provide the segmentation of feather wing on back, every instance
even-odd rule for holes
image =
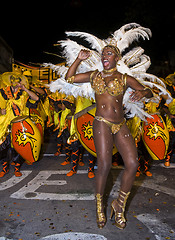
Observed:
[[[90,44],[91,50],[80,45],[76,42],[69,39],[62,41],[58,41],[63,49],[63,55],[66,57],[68,66],[69,66],[73,63],[81,49],[86,49],[92,51],[90,56],[86,61],[82,61],[77,70],[77,73],[81,73],[98,69],[99,71],[103,71],[100,54],[105,45],[109,43],[111,39],[102,40],[89,33],[81,32],[66,32],[67,36],[70,36],[83,38]],[[121,60],[118,61],[117,68],[122,74],[126,73],[136,78],[143,84],[152,88],[157,87],[160,91],[160,95],[166,93],[166,86],[160,79],[153,75],[145,73],[150,65],[150,58],[143,54],[145,50],[140,47],[136,47],[124,55]],[[142,27],[142,26],[136,23],[130,23],[125,25],[118,30],[113,33],[112,37],[112,41],[115,42],[122,53],[133,41],[138,41],[140,38],[149,40],[151,33],[150,29]],[[81,96],[89,97],[94,98],[94,92],[91,87],[90,83],[76,84],[70,84],[64,81],[64,77],[67,71],[67,68],[56,68],[54,69],[60,73],[61,78],[50,84],[51,91],[57,91],[63,92],[68,95],[72,94],[74,97]],[[129,97],[133,89],[128,88],[124,96],[123,103],[126,109],[126,113],[130,113],[129,117],[138,116],[145,121],[145,117],[150,116],[143,109],[144,104],[144,100],[134,103],[130,101]]]
[[[144,53],[144,49],[140,47],[135,47],[123,56],[122,59],[128,67],[133,65],[139,62],[140,60],[140,56]]]
[[[133,73],[134,72],[140,71],[145,72],[147,71],[151,64],[150,57],[144,54],[140,56],[138,60],[140,61],[134,65],[135,66],[130,67],[130,69]]]
[[[89,50],[90,49],[83,47],[85,46],[80,45],[74,41],[67,39],[68,40],[60,41],[59,42],[59,43],[64,50],[63,49],[63,54],[65,58],[66,56],[66,61],[69,67],[74,62],[77,57],[77,56],[81,49],[85,49]],[[99,54],[95,51],[91,50],[91,54],[89,58],[84,61],[82,61],[77,70],[77,73],[81,73],[98,69],[101,70],[102,70],[102,66],[100,54]]]
[[[149,39],[150,38],[152,34],[151,35],[151,30],[148,28],[141,27],[139,24],[134,23],[130,23],[125,25],[118,30],[114,32],[113,37],[117,42],[117,46],[120,50],[121,52],[125,49],[129,47],[130,44],[134,41],[138,41],[140,37],[144,39],[142,40]]]
[[[82,38],[83,38],[90,44],[91,48],[97,50],[100,54],[101,52],[101,51],[104,47],[106,45],[104,41],[91,34],[85,32],[81,32],[77,31],[73,32],[69,31],[70,32],[66,32],[67,36],[76,36]]]

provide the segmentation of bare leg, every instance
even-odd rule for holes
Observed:
[[[128,128],[125,124],[120,130],[117,134],[113,135],[114,137],[114,141],[117,148],[123,159],[125,167],[122,177],[121,184],[120,192],[117,200],[114,200],[111,205],[112,209],[111,216],[112,217],[114,211],[115,213],[115,218],[116,226],[121,229],[125,228],[126,224],[126,221],[124,216],[125,206],[128,196],[133,184],[138,166],[138,161],[137,150],[133,139]]]
[[[104,190],[106,185],[107,178],[112,164],[112,157],[113,141],[113,137],[110,129],[106,124],[106,123],[99,121],[95,119],[93,124],[93,128],[94,140],[97,156],[97,161],[98,167],[96,175],[96,193],[98,193],[102,195],[104,194]]]
[[[117,134],[113,135],[114,137],[114,142],[118,150],[121,155],[124,162],[125,167],[122,178],[121,185],[121,190],[126,193],[130,191],[132,187],[135,177],[138,166],[138,160],[137,149],[135,145],[134,141],[127,126],[126,127],[126,123],[120,130]]]
[[[101,122],[95,119],[93,125],[94,140],[97,156],[98,169],[96,175],[96,202],[97,220],[97,224],[99,228],[103,228],[104,227],[106,222],[106,218],[104,213],[103,198],[104,191],[106,184],[107,178],[111,167],[112,161],[113,138],[110,128],[103,122]]]

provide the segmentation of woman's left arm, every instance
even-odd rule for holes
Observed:
[[[134,92],[130,95],[131,100],[134,101],[138,101],[144,97],[149,98],[153,97],[153,94],[150,88],[146,87],[145,87],[134,78],[130,76],[127,76],[127,84],[126,82],[127,87],[131,87],[131,88],[136,91],[132,91]]]

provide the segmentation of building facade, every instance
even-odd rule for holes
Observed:
[[[0,74],[1,74],[5,72],[12,71],[12,67],[13,55],[13,51],[10,47],[0,35]]]

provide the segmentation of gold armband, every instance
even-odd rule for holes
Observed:
[[[67,82],[71,84],[73,84],[75,79],[75,76],[73,76],[68,78],[67,77]]]

